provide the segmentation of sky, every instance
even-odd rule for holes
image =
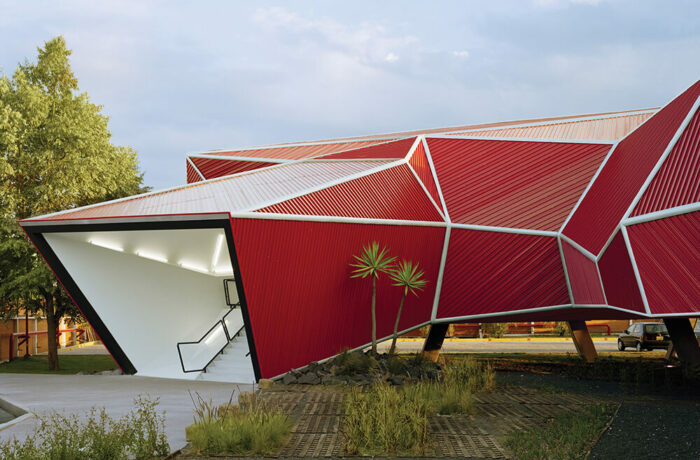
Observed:
[[[73,53],[70,59],[81,89],[108,114],[114,143],[137,149],[146,184],[158,189],[185,183],[185,155],[192,152],[475,123],[645,108],[663,105],[700,78],[700,2],[680,0],[671,2],[638,0],[392,1],[280,1],[276,2],[184,1],[0,1],[0,71],[11,75],[20,61],[36,59],[36,48],[57,35],[63,35]]]

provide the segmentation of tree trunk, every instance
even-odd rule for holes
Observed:
[[[393,334],[392,343],[390,349],[389,354],[394,354],[396,346],[398,329],[400,318],[406,295],[406,292],[404,291],[400,304],[397,315],[394,327]]]
[[[371,309],[372,331],[372,346],[371,350],[373,355],[377,355],[376,329],[376,277],[372,276],[372,298]]]
[[[58,323],[59,318],[56,318],[53,307],[48,304],[46,308],[47,328],[48,352],[48,366],[49,370],[56,371],[60,369],[59,366],[57,351]]]

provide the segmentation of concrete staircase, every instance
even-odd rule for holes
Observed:
[[[207,368],[205,372],[200,373],[197,380],[250,384],[255,383],[254,373],[251,358],[248,354],[249,350],[245,330],[241,330],[239,334],[230,341],[223,350]],[[235,334],[235,331],[230,331],[231,334]]]

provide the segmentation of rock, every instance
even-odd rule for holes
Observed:
[[[300,377],[298,378],[297,383],[302,384],[306,384],[315,385],[320,383],[321,381],[319,377],[316,373],[311,372],[307,372]]]
[[[395,386],[399,386],[403,385],[404,381],[404,378],[401,376],[392,376],[388,380],[390,384]]]
[[[274,385],[274,381],[270,379],[260,379],[258,382],[258,387],[261,389],[266,389],[271,387]]]
[[[297,377],[292,373],[288,373],[283,376],[282,381],[283,385],[288,385],[293,384],[297,382]]]

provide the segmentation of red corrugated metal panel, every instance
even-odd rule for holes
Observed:
[[[262,376],[271,377],[340,352],[346,347],[353,348],[371,342],[370,308],[371,288],[370,279],[350,279],[352,255],[359,253],[364,245],[376,241],[388,247],[392,255],[419,263],[425,271],[426,287],[418,296],[407,296],[399,327],[400,331],[430,320],[445,228],[241,219],[233,219],[233,230],[239,264]],[[391,334],[402,291],[391,285],[384,275],[377,283],[377,337],[383,337]]]
[[[346,142],[332,142],[320,144],[312,144],[288,146],[270,147],[241,150],[221,151],[201,152],[208,155],[212,155],[238,157],[263,158],[276,159],[293,159],[291,160],[310,158],[331,153],[371,146],[385,142],[389,139],[377,140]]]
[[[700,80],[619,143],[565,228],[563,233],[594,254],[599,253],[623,217],[639,190],[685,118],[700,93]]]
[[[421,141],[417,147],[409,162],[420,179],[437,205],[442,209],[442,206],[432,172],[430,168],[424,148],[423,144]]]
[[[483,140],[444,139],[428,138],[428,146],[450,217],[453,222],[469,224],[556,231],[561,226],[587,185],[609,149],[610,145],[600,144]]]
[[[654,111],[658,108],[651,108],[649,109],[633,110],[625,111],[578,115],[541,118],[537,119],[517,120],[501,122],[476,124],[457,126],[437,128],[408,131],[395,133],[381,134],[335,139],[335,141],[352,140],[352,139],[359,140],[361,139],[366,140],[379,138],[415,136],[422,134],[430,134],[460,132],[490,128],[527,125],[538,123],[554,121],[572,121],[577,119],[586,118],[606,117],[612,115],[618,114],[622,115],[645,111]],[[315,141],[319,143],[324,141]]]
[[[496,129],[488,129],[477,131],[470,131],[455,133],[455,135],[486,137],[521,138],[541,139],[582,140],[617,140],[622,138],[653,115],[656,112],[647,112],[615,117],[609,117],[586,120],[570,121],[544,124],[533,126],[525,126]]]
[[[442,318],[490,313],[566,304],[570,304],[568,292],[556,238],[550,237],[459,229],[453,228],[450,234],[448,251],[438,309],[438,317]]]
[[[240,172],[248,171],[275,165],[277,163],[262,162],[244,161],[202,158],[191,157],[190,159],[204,176],[206,179],[210,179],[239,173]]]
[[[323,159],[398,159],[406,157],[411,147],[415,141],[414,137],[401,140],[379,144],[369,147],[361,148],[324,156]]]
[[[634,216],[640,215],[700,201],[700,111],[697,111],[659,170],[640,200],[632,214]]]
[[[575,248],[566,242],[562,240],[562,251],[564,255],[567,269],[574,299],[575,304],[586,305],[605,304],[605,300],[597,269],[596,263],[585,256]]]
[[[293,163],[276,168],[261,169],[226,177],[124,199],[62,212],[46,217],[42,216],[35,218],[53,220],[85,218],[221,212],[229,212],[254,209],[304,191],[314,189],[327,183],[376,168],[380,163],[375,161],[327,162]]]
[[[622,234],[618,232],[598,262],[598,264],[608,305],[615,306],[645,313],[643,303],[631,262]]]
[[[201,176],[199,175],[195,169],[190,163],[190,162],[186,160],[186,176],[187,182],[188,184],[198,182],[202,180]]]
[[[314,215],[421,221],[444,221],[405,163],[401,165],[372,174],[263,208],[258,212],[305,215]]]
[[[698,279],[700,272],[700,211],[685,214],[630,226],[627,228],[630,242],[640,274],[651,313],[657,314],[670,313],[681,313],[698,314],[700,310],[700,286]]]

